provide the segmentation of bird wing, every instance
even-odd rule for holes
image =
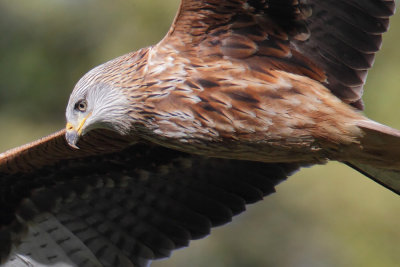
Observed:
[[[281,70],[310,77],[322,83],[345,102],[362,109],[363,105],[361,99],[368,69],[373,65],[375,53],[381,48],[382,34],[388,29],[389,17],[394,13],[395,7],[394,0],[289,0],[182,0],[179,11],[167,37],[162,41],[174,44],[182,53],[193,49],[197,52],[191,56],[201,59],[229,58],[233,61],[247,62],[250,68],[261,73],[270,70]]]
[[[126,147],[133,139],[129,136],[122,136],[110,130],[95,130],[88,133],[83,136],[79,143],[80,149],[75,149],[68,145],[65,139],[65,129],[64,129],[57,132],[25,145],[0,153],[0,173],[5,173],[28,172],[46,166],[52,165],[63,159],[76,158],[99,154],[109,153],[115,151],[119,151]]]
[[[81,150],[71,150],[63,139],[64,130],[50,136],[0,155],[0,260],[7,266],[146,266],[150,260],[168,257],[172,250],[187,246],[190,240],[201,238],[209,234],[211,227],[229,222],[233,216],[243,211],[246,204],[255,202],[275,191],[273,187],[299,168],[299,164],[271,164],[200,157],[145,143],[128,144],[125,138],[110,132],[95,131],[84,136],[79,145]]]

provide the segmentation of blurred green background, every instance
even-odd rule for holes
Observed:
[[[400,266],[400,197],[341,164],[331,163],[326,166],[319,166],[302,170],[277,188],[278,193],[255,205],[249,206],[247,212],[235,218],[232,224],[214,229],[211,236],[203,240],[192,242],[190,248],[175,252],[169,260],[156,262],[151,266],[337,266]],[[116,0],[112,1],[100,0],[0,0],[0,151],[28,142],[64,127],[64,109],[74,84],[86,71],[103,62],[133,50],[157,42],[167,31],[178,6],[178,0]],[[391,22],[391,29],[385,36],[382,50],[378,55],[373,69],[369,74],[364,97],[366,108],[365,112],[370,118],[400,129],[400,52],[398,48],[400,40],[400,16],[394,16]]]

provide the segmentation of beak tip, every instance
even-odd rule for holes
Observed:
[[[77,150],[81,149],[77,146],[78,145],[73,144],[69,144],[69,146]]]
[[[69,146],[75,149],[79,149],[80,148],[76,145],[78,141],[80,136],[79,136],[78,132],[77,132],[73,130],[67,130],[66,135],[65,133],[65,138]]]

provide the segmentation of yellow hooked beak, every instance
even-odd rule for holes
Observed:
[[[79,140],[80,136],[82,135],[83,127],[86,121],[91,114],[90,112],[89,114],[80,121],[78,126],[76,129],[69,121],[66,125],[66,140],[68,144],[72,147],[76,149],[78,149],[80,148],[76,145]]]

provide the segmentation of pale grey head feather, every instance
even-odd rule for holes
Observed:
[[[107,128],[117,131],[122,134],[127,134],[131,127],[131,117],[129,116],[130,104],[127,98],[121,89],[117,87],[111,82],[107,81],[103,72],[105,67],[104,64],[95,68],[82,77],[75,87],[70,97],[66,112],[66,121],[77,127],[80,120],[90,114],[83,127],[83,134],[93,129],[102,128]],[[85,99],[87,103],[87,109],[83,113],[75,109],[76,102]]]

